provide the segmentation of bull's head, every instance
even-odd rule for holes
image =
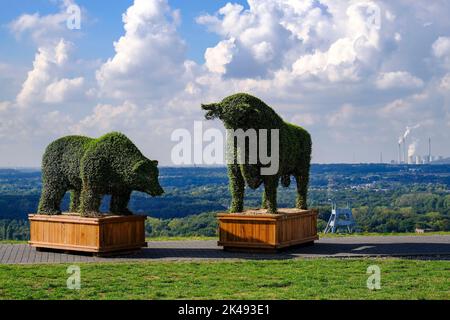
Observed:
[[[224,124],[226,128],[233,129],[237,129],[241,128],[243,129],[251,127],[257,123],[261,111],[256,106],[249,103],[248,99],[243,99],[240,95],[235,95],[224,99],[221,103],[202,104],[202,109],[206,112],[205,117],[207,120],[220,119]],[[243,97],[247,97],[247,95],[243,95]]]
[[[201,106],[204,111],[207,111],[205,115],[205,119],[210,120],[217,118],[221,118],[220,117],[222,114],[222,107],[220,103],[214,103],[210,104],[202,104]]]

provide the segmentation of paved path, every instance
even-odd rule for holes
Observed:
[[[136,253],[125,255],[105,258],[86,255],[51,252],[38,252],[26,244],[6,245],[0,245],[0,264],[23,264],[58,263],[89,262],[145,261],[202,260],[212,260],[219,261],[229,259],[279,259],[312,258],[335,257],[339,258],[358,257],[384,257],[399,256],[414,257],[422,259],[431,259],[450,260],[450,236],[386,236],[364,237],[324,238],[316,242],[314,246],[304,247],[298,247],[276,254],[255,254],[226,252],[217,246],[216,241],[176,241],[150,242],[148,247]]]

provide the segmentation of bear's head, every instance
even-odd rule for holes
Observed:
[[[138,161],[132,168],[133,174],[133,188],[138,191],[146,193],[152,196],[157,196],[161,195],[165,192],[160,185],[158,180],[159,174],[158,166],[158,161],[154,161],[147,159]]]

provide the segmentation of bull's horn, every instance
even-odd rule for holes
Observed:
[[[215,103],[211,103],[213,104],[203,104],[201,105],[202,109],[208,111],[213,110],[217,108],[217,104]]]

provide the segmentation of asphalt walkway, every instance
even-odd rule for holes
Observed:
[[[25,264],[95,262],[142,261],[166,261],[213,260],[218,261],[234,259],[274,259],[323,258],[380,257],[407,257],[423,259],[431,259],[450,260],[450,235],[433,235],[431,236],[388,236],[324,238],[316,241],[314,246],[292,248],[278,253],[247,253],[227,252],[218,247],[216,240],[202,241],[175,241],[149,242],[148,247],[136,252],[110,257],[95,257],[91,255],[73,254],[58,252],[39,252],[26,244],[0,244],[0,264]]]

